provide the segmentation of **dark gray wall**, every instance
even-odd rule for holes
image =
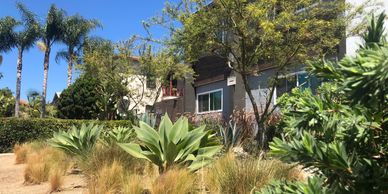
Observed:
[[[259,109],[259,111],[264,110],[267,99],[270,93],[270,84],[267,82],[276,75],[277,69],[270,69],[260,73],[258,76],[249,76],[248,80],[251,90]],[[293,66],[286,71],[281,74],[285,75],[294,72],[303,71],[305,66],[303,65],[299,65],[297,66]],[[245,106],[247,111],[252,111],[252,105],[249,98],[247,94],[245,92]],[[271,100],[272,106],[273,104],[273,97]]]
[[[222,80],[224,81],[220,81],[197,87],[196,90],[196,94],[197,94],[214,90],[221,89],[222,87],[223,91],[223,105],[222,110],[223,108],[222,115],[225,119],[229,118],[229,115],[232,113],[233,109],[233,102],[232,97],[233,99],[232,87],[228,86],[227,85],[227,80]]]

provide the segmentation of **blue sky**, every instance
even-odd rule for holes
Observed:
[[[99,36],[111,40],[115,42],[128,39],[133,35],[143,35],[145,32],[142,26],[142,21],[158,14],[162,11],[165,0],[67,0],[19,0],[35,13],[43,20],[51,4],[56,4],[56,6],[65,10],[69,16],[78,13],[87,18],[92,18],[97,19],[103,24],[103,28],[93,31],[90,35]],[[22,86],[21,93],[22,99],[26,99],[27,92],[32,89],[42,92],[43,72],[43,53],[35,47],[25,52],[23,59]],[[67,65],[65,61],[61,61],[58,65],[55,61],[55,56],[56,52],[66,47],[60,44],[57,44],[53,47],[50,59],[50,66],[48,78],[48,94],[47,98],[50,102],[56,91],[61,91],[66,87],[67,71]],[[3,63],[0,67],[0,72],[2,72],[4,77],[0,81],[0,88],[8,87],[15,93],[17,51],[15,49],[7,53],[2,53],[4,59]],[[15,6],[17,0],[0,0],[0,18],[8,16],[19,18],[19,14]],[[161,35],[162,32],[156,30],[155,35]]]

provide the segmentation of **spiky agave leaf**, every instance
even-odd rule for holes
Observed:
[[[160,172],[167,170],[174,165],[182,165],[186,166],[191,170],[196,170],[211,162],[213,156],[220,150],[222,146],[210,144],[201,144],[201,140],[205,138],[214,138],[214,136],[209,136],[208,132],[205,130],[205,126],[201,126],[193,130],[189,131],[188,119],[184,117],[179,118],[175,123],[172,123],[167,114],[162,119],[158,131],[140,120],[140,127],[135,127],[135,131],[140,142],[140,144],[132,143],[125,143],[127,144],[119,143],[118,145],[134,157],[146,159],[159,166]]]
[[[86,159],[95,146],[98,139],[102,130],[103,126],[91,124],[88,125],[82,124],[81,128],[79,129],[74,126],[72,128],[70,131],[63,131],[55,132],[53,138],[49,140],[49,144],[54,147],[59,149],[70,155],[82,158],[82,159]]]

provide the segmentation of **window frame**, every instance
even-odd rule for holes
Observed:
[[[300,87],[299,78],[297,75],[308,73],[304,70],[303,71],[299,71],[291,73],[285,75],[281,75],[280,74],[279,79],[289,78],[288,77],[292,76],[296,76],[296,87],[294,88]],[[278,86],[276,86],[274,87],[273,100],[275,106],[278,103],[276,102],[278,98],[277,94],[277,90]]]
[[[222,112],[223,110],[223,100],[224,102],[223,95],[223,88],[219,89],[211,90],[205,92],[197,93],[196,96],[196,113],[198,114],[202,114],[215,113]],[[215,93],[217,92],[221,92],[221,109],[215,110],[210,110],[210,105],[211,107],[210,100],[210,95],[211,93]],[[200,112],[199,109],[199,96],[202,95],[207,95],[205,94],[209,95],[209,107],[208,111],[204,111]]]

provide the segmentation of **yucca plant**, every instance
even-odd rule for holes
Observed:
[[[140,144],[134,143],[118,143],[119,146],[134,157],[146,159],[159,167],[159,172],[162,173],[171,168],[172,166],[177,165],[187,166],[189,169],[194,171],[211,162],[213,156],[220,150],[222,146],[214,145],[213,141],[216,135],[210,134],[206,131],[204,125],[190,131],[187,117],[181,117],[173,124],[167,114],[162,119],[158,131],[142,121],[140,121],[139,127],[134,127],[138,139],[141,143]]]
[[[102,130],[103,126],[91,124],[87,125],[83,124],[79,130],[74,125],[71,130],[67,132],[65,131],[61,131],[54,133],[54,137],[49,140],[49,144],[56,148],[57,148],[72,156],[80,157],[82,159],[86,159],[94,148]]]
[[[135,134],[133,130],[133,129],[125,127],[116,127],[111,130],[104,132],[101,139],[102,139],[102,142],[106,145],[112,145],[116,143],[128,143],[135,138]]]
[[[138,115],[138,120],[146,123],[150,126],[154,128],[155,128],[156,124],[157,116],[154,114],[148,113],[145,113],[141,114],[139,117]]]
[[[229,149],[240,145],[241,143],[241,134],[242,130],[240,126],[239,127],[235,121],[234,123],[231,119],[226,127],[220,126],[220,134],[222,138],[222,141],[226,149],[229,150]]]

